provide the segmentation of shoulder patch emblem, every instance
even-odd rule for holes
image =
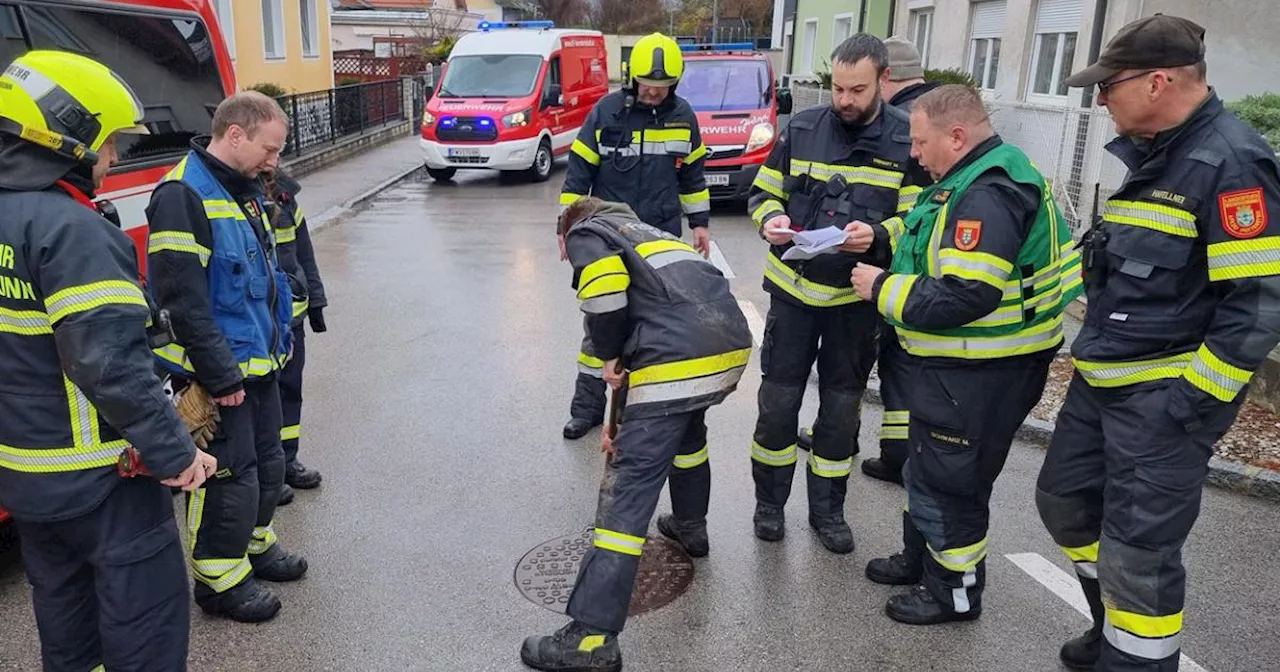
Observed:
[[[957,249],[964,251],[970,251],[976,248],[980,240],[982,222],[979,220],[958,220],[956,230],[954,242]]]
[[[1267,226],[1267,212],[1262,187],[1219,193],[1218,201],[1223,229],[1234,238],[1244,239],[1258,236]]]
[[[952,190],[950,189],[941,189],[934,193],[930,200],[934,203],[941,204],[945,204],[949,200]]]

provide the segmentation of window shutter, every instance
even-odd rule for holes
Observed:
[[[998,38],[1002,37],[1004,27],[1006,11],[1006,0],[1001,0],[973,3],[973,15],[971,35],[971,39]]]
[[[1081,30],[1083,15],[1083,0],[1040,0],[1036,15],[1035,33],[1039,34],[1052,33],[1077,33]]]

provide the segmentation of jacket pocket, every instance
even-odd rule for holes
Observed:
[[[250,281],[248,265],[242,260],[231,257],[215,255],[211,261],[215,277],[219,278],[218,282],[211,283],[211,300],[215,308],[229,313],[239,313],[245,310],[247,293]]]
[[[934,490],[968,498],[980,490],[980,459],[978,445],[961,432],[922,421],[912,416],[913,445],[909,459],[917,462],[918,467],[913,467],[913,472],[917,474]]]

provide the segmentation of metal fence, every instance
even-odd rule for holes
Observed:
[[[344,86],[326,90],[286,95],[276,99],[290,119],[288,142],[283,152],[284,156],[298,156],[315,148],[332,144],[338,141],[387,124],[409,120],[414,107],[406,104],[406,90],[412,90],[413,86],[409,78],[396,79]]]
[[[1075,236],[1079,237],[1087,227],[1090,214],[1093,210],[1096,186],[1100,206],[1122,183],[1126,170],[1123,164],[1105,149],[1105,145],[1116,136],[1112,121],[1105,110],[994,101],[988,101],[987,106],[993,128],[1005,141],[1017,146],[1025,152],[1049,181],[1057,201]],[[830,104],[830,91],[794,80],[791,87],[794,111]]]

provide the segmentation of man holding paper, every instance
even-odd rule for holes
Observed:
[[[881,102],[880,92],[889,59],[884,44],[872,35],[858,34],[842,42],[832,54],[832,106],[805,110],[794,116],[759,172],[749,195],[749,209],[769,247],[763,286],[772,296],[761,357],[763,378],[758,397],[759,413],[752,446],[753,474],[756,485],[755,535],[762,540],[779,541],[785,534],[784,507],[789,497],[796,464],[798,418],[809,373],[817,360],[820,403],[808,465],[809,523],[826,549],[847,554],[855,548],[852,532],[842,513],[860,423],[857,411],[876,353],[877,314],[873,305],[859,301],[850,283],[850,271],[859,260],[888,265],[892,240],[903,224],[896,215],[910,209],[928,176],[909,174],[910,148],[908,115]]]

